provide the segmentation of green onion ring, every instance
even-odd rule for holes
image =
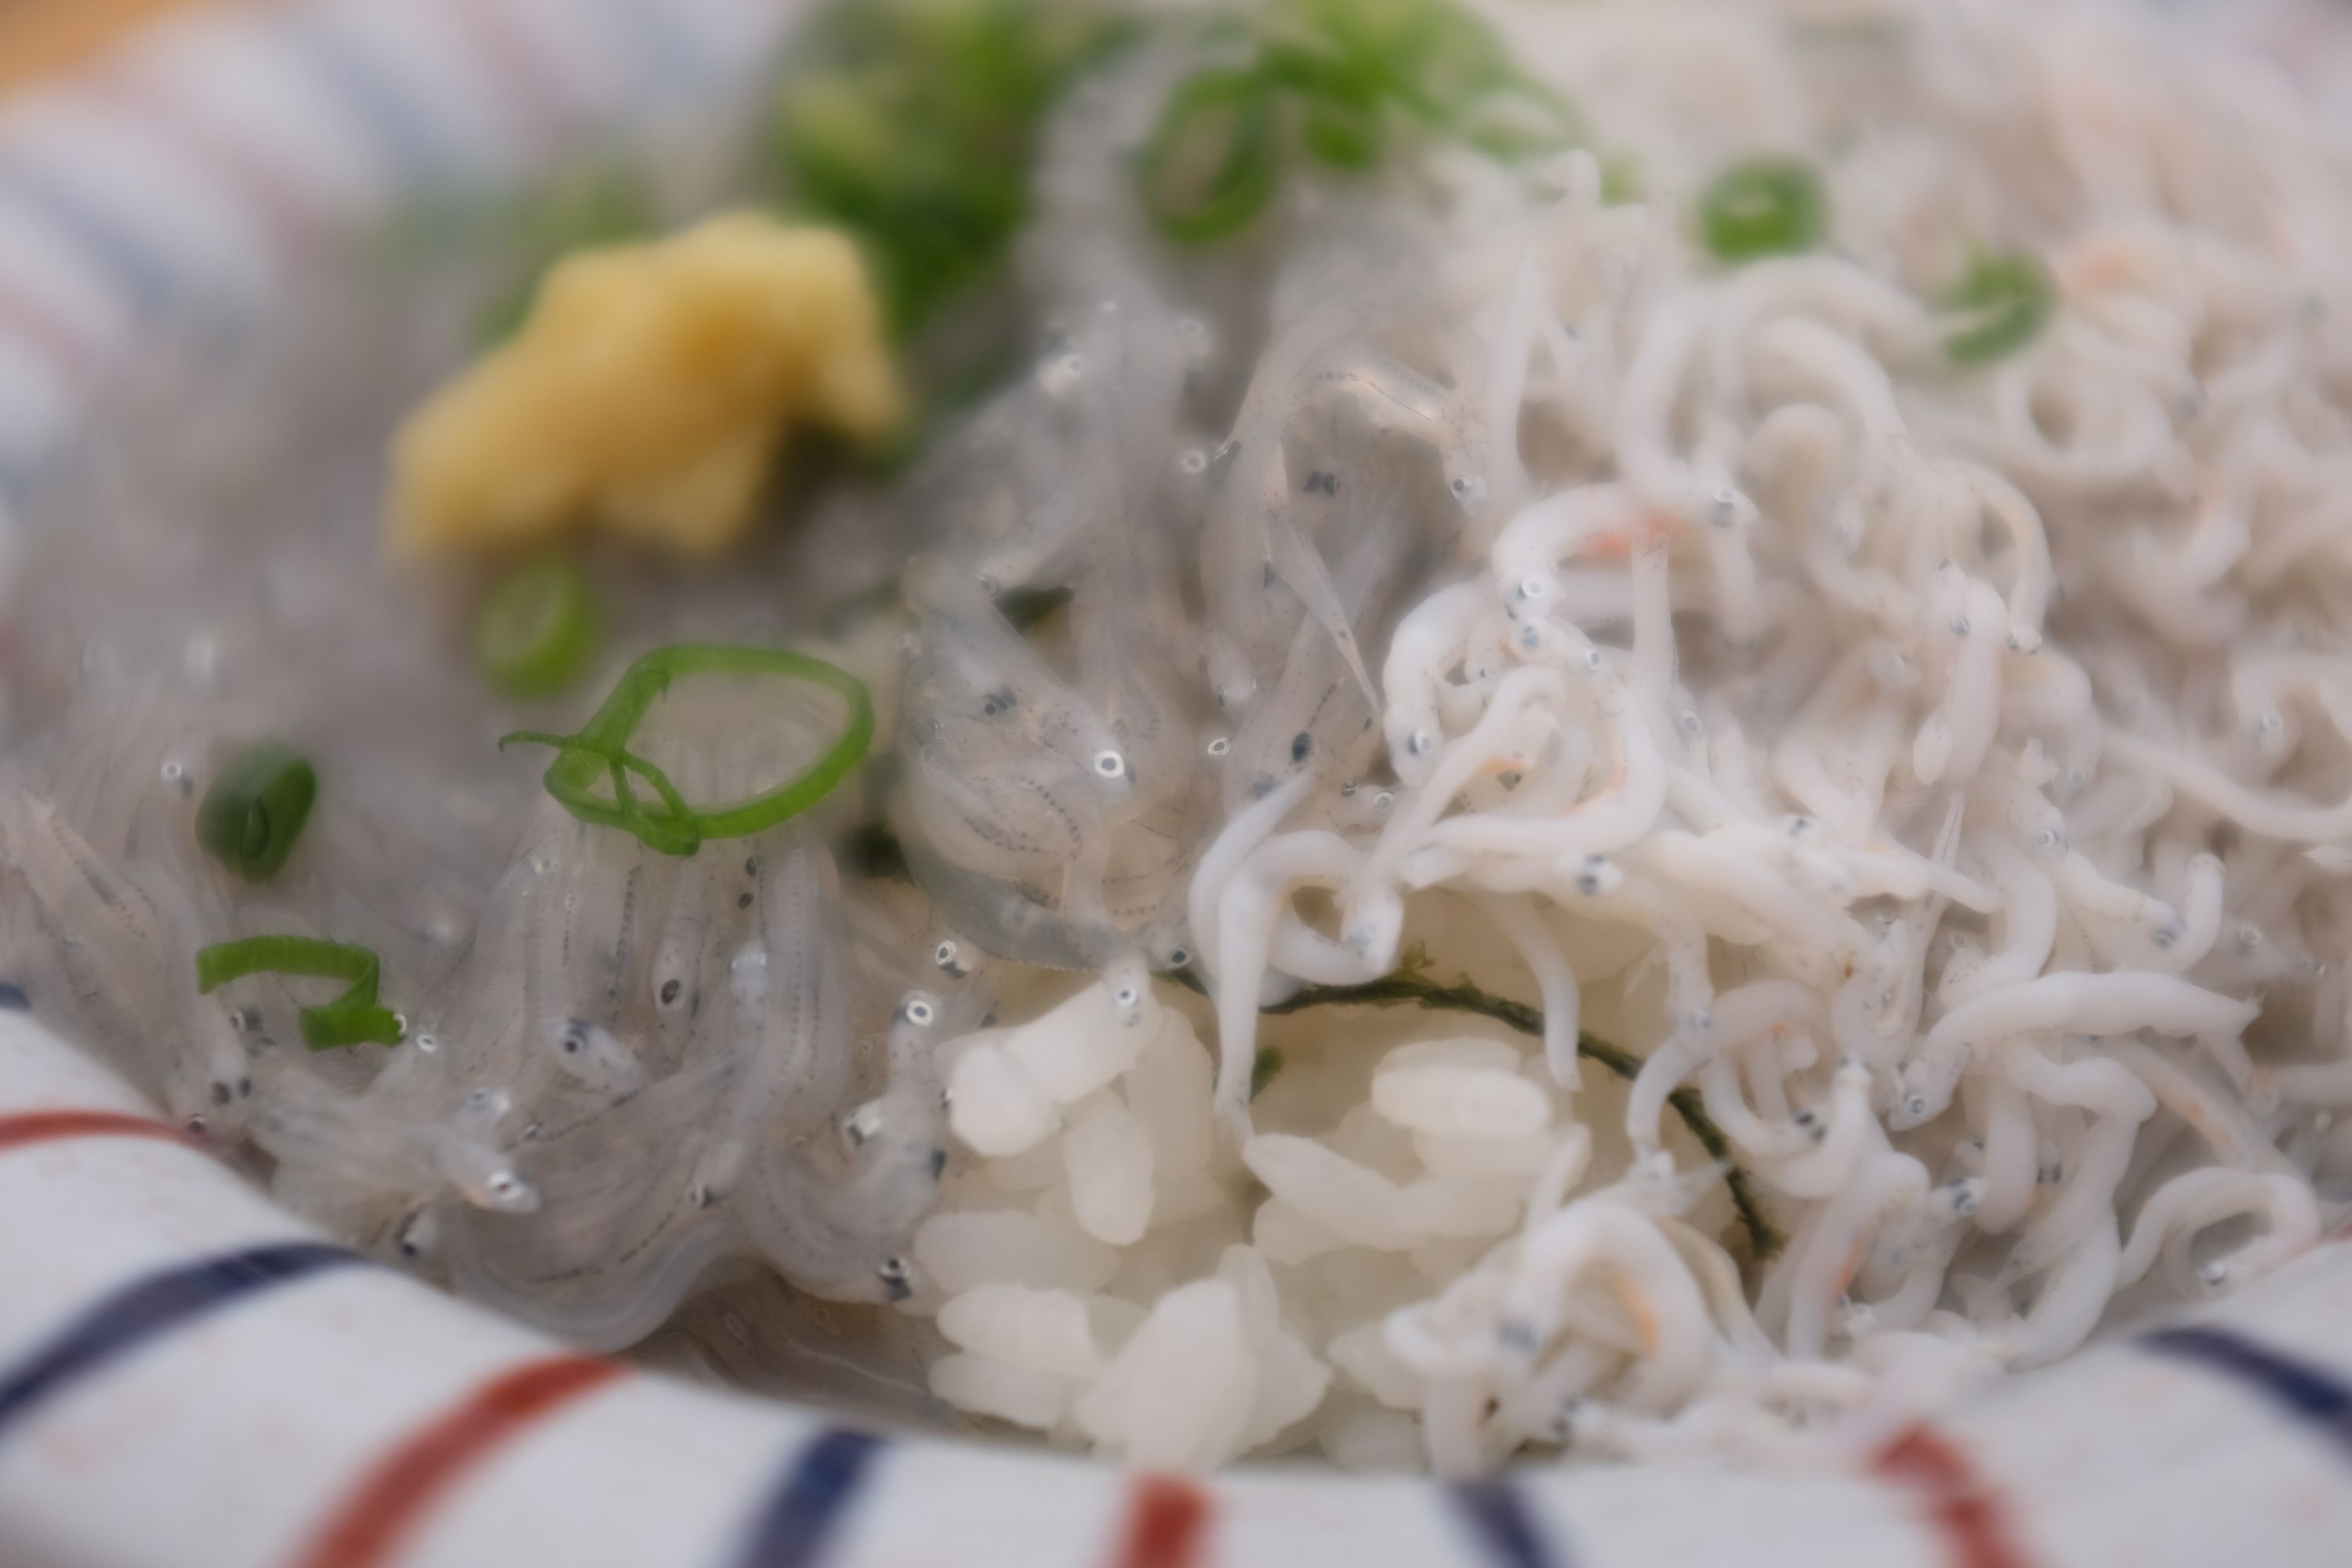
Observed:
[[[224,766],[206,792],[196,815],[195,832],[200,847],[248,882],[261,882],[275,875],[289,858],[304,828],[317,794],[317,779],[311,763],[280,742],[264,739],[243,749]]]
[[[271,935],[212,945],[197,950],[195,964],[199,994],[208,994],[225,984],[257,973],[272,973],[344,981],[347,990],[331,1002],[302,1008],[299,1016],[305,1044],[315,1052],[363,1043],[397,1045],[404,1036],[400,1018],[377,1002],[381,963],[376,953],[363,947],[303,937]]]
[[[593,595],[584,573],[571,556],[556,555],[524,563],[501,579],[482,602],[474,624],[472,644],[476,662],[493,689],[511,698],[536,698],[554,694],[577,677],[588,662],[595,643],[595,617]]]
[[[2055,279],[2041,258],[2027,252],[1975,256],[1959,283],[1940,302],[1961,318],[1961,323],[1942,342],[1948,357],[1956,364],[1971,367],[2004,357],[2029,343],[2044,327],[2057,306]]]
[[[862,760],[873,739],[874,713],[870,693],[860,680],[832,664],[786,650],[680,644],[648,652],[629,668],[606,700],[575,735],[515,731],[498,742],[550,745],[559,753],[542,777],[549,793],[579,821],[626,830],[659,853],[690,857],[708,839],[742,837],[763,831],[806,810],[824,798]],[[767,791],[701,809],[690,805],[659,768],[626,747],[656,699],[677,679],[703,674],[772,676],[822,686],[844,697],[851,710],[842,735],[810,768]],[[643,805],[628,781],[632,774],[644,782],[658,797],[658,810]],[[593,793],[599,781],[609,781],[614,793],[608,802]]]
[[[1245,226],[1273,198],[1278,171],[1274,82],[1260,70],[1223,68],[1200,71],[1180,82],[1171,94],[1140,153],[1137,174],[1146,208],[1164,236],[1181,244],[1201,244],[1225,237]],[[1192,143],[1204,132],[1216,132],[1220,115],[1228,119],[1213,163],[1191,198],[1166,189],[1179,162],[1200,151]]]
[[[1802,253],[1820,247],[1829,229],[1829,200],[1818,174],[1808,164],[1793,158],[1762,157],[1736,163],[1717,176],[1700,199],[1700,219],[1708,249],[1724,261],[1738,263],[1769,256]]]

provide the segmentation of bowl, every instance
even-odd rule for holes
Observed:
[[[2240,1296],[2003,1384],[1929,1425],[1887,1431],[1843,1474],[1759,1475],[1701,1468],[1550,1467],[1468,1484],[1266,1466],[1211,1478],[1125,1473],[1066,1456],[887,1432],[583,1354],[370,1263],[286,1215],[110,1074],[43,1031],[20,1007],[0,1012],[0,1561],[13,1568],[467,1568],[485,1564],[1091,1568],[1292,1568],[1300,1563],[1616,1568],[1799,1563],[1816,1568],[2029,1568],[2040,1564],[2339,1564],[2352,1558],[2352,1249],[2328,1244]],[[526,174],[587,135],[647,135],[669,113],[745,84],[791,17],[784,0],[307,0],[184,18],[72,80],[0,109],[0,505],[20,502],[57,455],[109,439],[89,398],[159,316],[252,313],[321,261],[325,241],[429,194]],[[2318,9],[2247,4],[2200,16],[2285,46],[2310,75],[2352,58]]]

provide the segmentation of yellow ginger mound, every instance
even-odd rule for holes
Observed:
[[[851,242],[830,229],[787,227],[756,214],[729,214],[663,241],[582,251],[551,269],[522,329],[415,411],[395,437],[390,527],[393,549],[406,556],[524,547],[591,524],[693,556],[709,555],[739,538],[749,524],[775,447],[792,425],[803,420],[857,439],[881,435],[898,420],[902,405],[878,308]]]

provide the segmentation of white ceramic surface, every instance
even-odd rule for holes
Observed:
[[[2032,1568],[2036,1565],[2341,1564],[2352,1561],[2352,1249],[2330,1244],[2183,1331],[2100,1348],[1887,1444],[1845,1476],[1758,1478],[1666,1469],[1531,1470],[1474,1487],[1265,1469],[1203,1480],[1134,1475],[1010,1448],[866,1437],[781,1405],[705,1392],[591,1360],[336,1250],[160,1122],[139,1097],[16,1014],[0,1014],[0,1568],[420,1568],[872,1564],[872,1568],[1487,1563],[1497,1567]],[[194,300],[257,300],[331,235],[425,185],[524,170],[589,127],[709,93],[757,66],[789,10],[785,0],[313,0],[200,17],[157,33],[82,79],[0,107],[0,495],[36,481],[45,455],[77,435],[83,399],[142,322]],[[2282,46],[2314,85],[2346,89],[2347,8],[2234,1],[2179,8]]]

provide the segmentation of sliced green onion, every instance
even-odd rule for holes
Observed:
[[[1974,257],[1961,281],[1940,301],[1945,308],[1959,315],[1964,323],[1944,340],[1945,353],[1958,365],[1977,365],[2004,357],[2030,342],[2044,327],[2056,308],[2056,286],[2051,272],[2040,258],[2027,252]]]
[[[1499,39],[1482,20],[1449,0],[1295,0],[1289,7],[1301,29],[1322,39],[1356,71],[1377,80],[1380,94],[1431,124],[1451,123],[1511,76],[1508,60]]]
[[[1383,84],[1379,76],[1315,43],[1270,38],[1261,51],[1259,69],[1271,81],[1299,95],[1303,107],[1299,125],[1300,142],[1310,154],[1332,167],[1353,171],[1366,170],[1378,162],[1385,138]]]
[[[1353,172],[1368,171],[1379,162],[1385,137],[1385,125],[1376,104],[1369,107],[1333,98],[1308,99],[1299,126],[1300,143],[1308,153],[1330,167]]]
[[[478,609],[473,630],[473,651],[478,667],[494,689],[512,698],[537,698],[553,694],[577,678],[591,658],[595,638],[595,617],[592,593],[584,573],[572,557],[557,554],[516,568],[492,589]]]
[[[1622,205],[1641,200],[1646,189],[1640,164],[1630,154],[1617,153],[1600,158],[1601,195],[1603,205]]]
[[[224,767],[209,787],[198,809],[195,829],[199,846],[249,883],[267,880],[281,868],[303,830],[316,797],[317,777],[310,762],[279,741],[263,739],[243,749]]]
[[[1565,98],[1535,80],[1517,76],[1501,83],[1466,108],[1458,130],[1466,142],[1504,162],[1517,162],[1567,151],[1585,140],[1581,119]]]
[[[1138,173],[1145,206],[1163,234],[1179,243],[1201,244],[1226,237],[1245,226],[1272,200],[1279,167],[1273,82],[1255,69],[1219,68],[1202,71],[1182,80],[1172,91],[1141,152]]]
[[[821,801],[861,761],[872,740],[874,713],[870,694],[863,682],[830,663],[782,650],[679,644],[652,651],[633,663],[604,703],[575,735],[518,731],[501,738],[499,747],[519,743],[550,745],[559,752],[542,778],[551,795],[580,821],[627,830],[657,852],[690,857],[707,839],[747,837],[777,825]],[[845,698],[850,710],[842,734],[813,766],[765,792],[701,809],[688,805],[660,769],[625,748],[657,698],[677,679],[704,674],[777,677],[821,686]],[[655,792],[657,805],[643,803],[630,782],[635,777]],[[610,798],[596,793],[600,783],[611,785]]]
[[[1166,235],[1183,243],[1206,243],[1237,233],[1270,202],[1291,129],[1307,154],[1333,168],[1360,172],[1376,165],[1401,118],[1511,163],[1566,150],[1585,141],[1582,121],[1568,100],[1515,68],[1501,37],[1473,12],[1451,0],[1277,0],[1252,23],[1227,16],[1199,34],[1202,50],[1229,62],[1255,35],[1255,59],[1202,70],[1178,83],[1147,143],[1137,171],[1145,205]]]
[[[1826,237],[1829,226],[1829,198],[1817,173],[1805,162],[1768,156],[1734,164],[1713,182],[1701,198],[1700,216],[1706,247],[1721,259],[1737,264],[1768,256],[1802,253],[1818,247]]]
[[[226,984],[257,973],[278,973],[343,981],[347,989],[330,1003],[303,1007],[299,1016],[305,1044],[315,1052],[363,1043],[398,1045],[404,1033],[399,1016],[378,1004],[380,959],[365,947],[293,936],[261,936],[202,948],[194,954],[198,991],[206,995]]]
[[[909,332],[993,269],[1027,215],[1029,166],[1037,127],[1055,96],[1076,73],[1131,33],[1133,24],[1116,7],[1091,0],[829,0],[797,29],[793,55],[775,86],[772,149],[783,205],[852,230],[866,251],[896,328]]]

